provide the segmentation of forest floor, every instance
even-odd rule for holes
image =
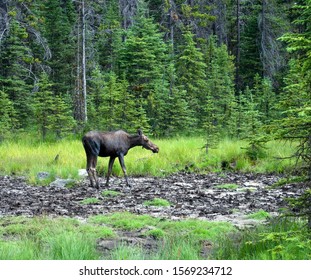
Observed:
[[[71,187],[43,186],[30,186],[23,177],[0,176],[0,216],[15,215],[36,216],[34,215],[64,216],[86,218],[91,215],[102,214],[125,211],[137,214],[147,214],[152,216],[176,220],[186,218],[198,218],[219,221],[229,221],[238,226],[254,222],[246,218],[248,214],[263,210],[273,215],[278,213],[281,208],[286,206],[285,198],[298,196],[302,190],[293,184],[288,184],[281,187],[272,187],[281,177],[276,175],[258,174],[228,173],[219,174],[211,173],[203,175],[197,174],[178,173],[164,178],[146,177],[130,177],[131,188],[125,186],[123,178],[111,178],[109,188],[105,187],[103,178],[99,178],[102,186],[99,190],[90,187],[87,178],[75,183]],[[169,201],[171,206],[148,206],[143,203],[155,198],[160,198]],[[93,204],[82,204],[85,199],[96,198]],[[104,190],[114,191],[118,195],[103,195]]]

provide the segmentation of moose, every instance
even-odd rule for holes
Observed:
[[[128,150],[136,146],[141,146],[146,149],[150,150],[154,153],[158,153],[159,149],[156,145],[149,140],[147,136],[144,135],[141,129],[138,129],[137,134],[131,135],[126,132],[122,130],[107,132],[90,131],[83,136],[82,141],[85,150],[87,161],[87,165],[86,169],[90,180],[91,186],[94,187],[99,188],[99,184],[96,169],[98,155],[100,157],[110,157],[108,167],[107,177],[106,182],[106,186],[109,186],[109,180],[112,170],[113,165],[117,156],[118,158],[125,177],[126,185],[130,187],[124,161],[124,157],[128,152]]]

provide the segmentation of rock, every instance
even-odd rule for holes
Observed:
[[[87,177],[88,175],[87,171],[85,170],[87,169],[79,169],[78,171],[78,175],[81,177]]]
[[[38,180],[42,180],[47,179],[50,175],[50,173],[49,172],[41,171],[43,172],[38,172],[37,175]]]
[[[76,182],[74,181],[76,180],[70,179],[58,179],[60,178],[57,179],[51,183],[50,182],[50,187],[61,188],[63,188]]]

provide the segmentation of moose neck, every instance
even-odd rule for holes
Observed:
[[[142,146],[141,141],[141,137],[138,135],[130,135],[129,138],[130,147],[141,146]]]

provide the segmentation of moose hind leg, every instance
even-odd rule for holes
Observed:
[[[99,188],[99,184],[97,174],[96,172],[97,156],[96,156],[91,155],[87,156],[87,171],[92,188],[93,187]]]

